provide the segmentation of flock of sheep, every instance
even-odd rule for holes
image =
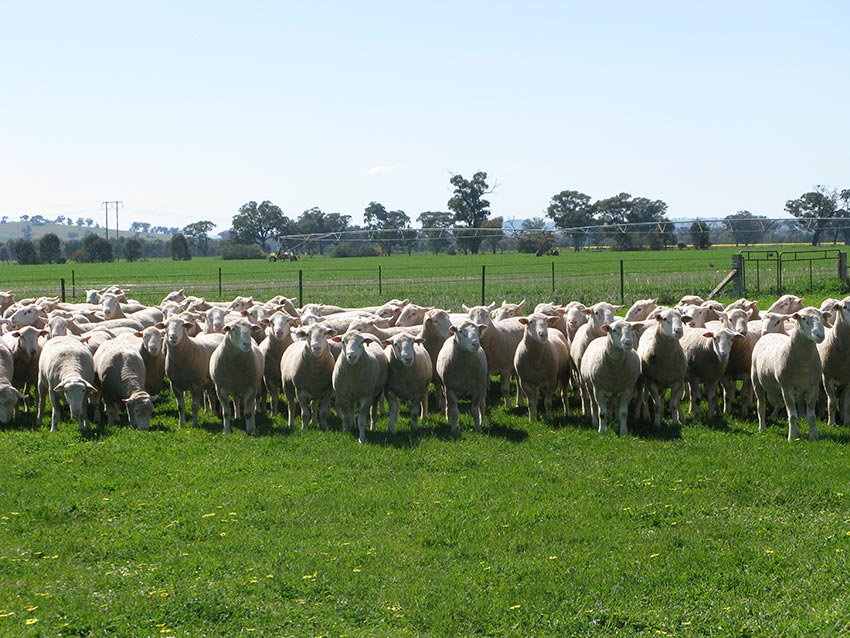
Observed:
[[[674,428],[685,418],[680,403],[689,395],[692,415],[699,420],[702,395],[707,398],[709,419],[718,414],[718,388],[723,390],[723,410],[731,411],[741,382],[740,406],[745,416],[756,398],[760,432],[765,430],[767,406],[787,412],[789,441],[799,437],[798,414],[805,410],[810,438],[817,438],[816,411],[821,388],[825,389],[827,422],[835,424],[836,388],[841,388],[841,423],[850,424],[850,300],[827,299],[820,308],[803,307],[802,298],[784,294],[762,315],[755,302],[741,299],[727,306],[687,295],[673,308],[659,307],[655,299],[637,301],[621,319],[614,314],[623,308],[602,301],[589,307],[575,301],[562,306],[542,303],[526,316],[525,303],[464,307],[461,314],[394,299],[380,306],[349,309],[317,303],[296,309],[294,300],[280,295],[262,304],[241,296],[227,303],[212,303],[176,290],[154,308],[126,298],[125,291],[111,287],[87,293],[86,304],[61,303],[53,297],[15,301],[13,292],[0,293],[2,339],[0,343],[0,423],[10,423],[20,407],[28,410],[33,386],[37,393],[37,422],[41,423],[48,395],[52,406],[51,431],[61,422],[60,404],[65,403],[82,431],[89,427],[90,410],[99,421],[102,400],[109,426],[116,422],[123,407],[132,426],[148,430],[156,399],[167,377],[177,401],[180,427],[186,426],[185,391],[192,392],[192,422],[197,428],[201,405],[220,414],[226,433],[241,412],[247,433],[254,434],[256,409],[277,413],[281,390],[287,399],[289,428],[294,427],[298,405],[303,429],[313,422],[326,429],[332,395],[338,416],[347,430],[357,425],[360,443],[365,442],[367,421],[373,430],[385,396],[389,406],[389,432],[396,430],[400,402],[409,406],[412,429],[427,415],[430,384],[453,432],[457,431],[459,398],[470,398],[474,428],[481,430],[490,375],[500,374],[503,401],[510,408],[511,378],[516,378],[516,405],[526,398],[530,420],[537,420],[539,407],[551,421],[554,395],[559,391],[564,415],[568,412],[570,391],[580,399],[583,412],[600,432],[606,432],[606,421],[617,418],[621,435],[627,433],[629,416],[653,414],[655,427],[661,426],[666,395]]]

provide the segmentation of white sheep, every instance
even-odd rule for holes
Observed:
[[[87,409],[87,397],[96,393],[93,358],[89,349],[74,336],[64,336],[48,340],[43,347],[39,361],[38,399],[37,422],[40,423],[43,417],[46,399],[49,395],[52,407],[51,431],[56,431],[61,418],[60,407],[60,392],[63,394],[71,412],[71,418],[77,419],[80,432],[88,429],[89,425]]]
[[[13,369],[14,366],[12,353],[4,343],[0,340],[0,423],[7,424],[11,422],[15,416],[18,402],[26,397],[25,395],[15,388],[12,383]]]
[[[610,323],[602,325],[601,331],[607,337],[593,340],[588,346],[584,353],[579,370],[583,387],[589,391],[592,423],[602,435],[606,432],[606,420],[610,414],[617,413],[620,436],[628,433],[627,421],[629,404],[635,392],[635,388],[640,376],[640,359],[634,349],[634,330],[643,327],[640,323],[633,324],[617,318]]]
[[[179,428],[186,427],[186,415],[184,394],[187,390],[192,392],[192,426],[198,428],[198,412],[205,392],[214,390],[211,381],[209,370],[210,357],[223,338],[220,334],[205,334],[192,337],[189,333],[192,325],[179,316],[171,316],[165,324],[166,338],[166,359],[165,370],[178,405]]]
[[[582,402],[583,414],[590,414],[592,410],[591,398],[581,382],[580,370],[582,357],[589,344],[595,339],[605,336],[606,332],[601,328],[613,322],[615,318],[615,313],[623,307],[600,301],[589,308],[585,308],[581,313],[588,318],[588,322],[580,326],[571,342],[570,349],[570,355],[574,372],[578,378],[578,384]]]
[[[342,352],[336,361],[332,374],[332,384],[336,397],[337,411],[341,419],[344,429],[350,430],[356,420],[359,432],[358,443],[366,443],[366,417],[371,413],[370,430],[374,430],[377,419],[377,402],[387,381],[387,360],[380,342],[374,336],[353,331],[349,331],[340,336],[335,336],[331,339],[342,345]]]
[[[436,371],[436,361],[443,344],[452,336],[451,328],[452,324],[450,315],[446,310],[434,309],[427,312],[423,322],[421,337],[425,348],[431,360],[433,373],[431,381],[435,384],[437,407],[440,411],[445,409],[445,397],[442,385]],[[424,402],[422,416],[423,420],[428,417],[428,403]]]
[[[648,320],[649,325],[641,336],[637,351],[641,364],[641,370],[645,384],[653,403],[655,428],[660,428],[663,411],[663,403],[662,392],[669,388],[670,392],[669,406],[673,427],[678,428],[682,417],[680,403],[687,370],[687,365],[684,352],[679,341],[684,333],[684,320],[679,309],[669,308],[655,315],[654,320]]]
[[[499,321],[503,319],[523,317],[523,308],[527,300],[523,299],[520,303],[510,303],[503,299],[502,305],[494,309],[491,313],[492,321]]]
[[[489,314],[495,307],[495,302],[487,306],[477,306],[470,308],[463,304],[463,308],[467,313],[469,320],[476,324],[485,326],[487,330],[481,331],[480,342],[486,356],[488,367],[488,375],[499,374],[501,379],[500,387],[505,407],[510,408],[510,382],[513,371],[513,362],[517,347],[522,339],[525,331],[524,325],[519,322],[518,318],[512,318],[494,322]]]
[[[38,379],[38,366],[42,348],[42,339],[50,335],[46,329],[38,329],[32,326],[26,326],[20,329],[3,335],[2,340],[12,353],[14,364],[12,379],[13,385],[24,393],[24,409],[29,410],[29,396],[32,388],[36,386]]]
[[[412,430],[417,430],[421,406],[427,406],[429,386],[433,375],[433,367],[430,356],[423,344],[423,338],[407,333],[399,333],[384,341],[385,346],[384,353],[387,360],[387,379],[385,387],[385,394],[389,403],[389,418],[388,431],[393,434],[397,423],[399,402],[408,404],[410,408]]]
[[[452,336],[444,342],[437,357],[436,368],[446,399],[446,418],[453,434],[457,432],[458,411],[458,397],[470,396],[472,400],[471,410],[475,430],[480,433],[486,398],[486,388],[488,381],[488,368],[486,355],[480,344],[480,335],[490,329],[486,325],[465,321],[459,326],[450,326]]]
[[[839,405],[836,401],[836,388],[842,387],[840,406],[842,426],[850,425],[850,408],[848,404],[850,400],[850,297],[842,301],[834,301],[828,309],[833,319],[833,328],[825,331],[825,339],[817,346],[820,355],[822,366],[822,382],[827,398],[827,415],[828,425],[836,425],[835,415]]]
[[[145,365],[137,347],[132,341],[113,339],[102,344],[94,355],[93,359],[95,375],[100,394],[106,406],[107,422],[109,426],[113,426],[118,417],[118,406],[122,404],[126,406],[130,424],[141,430],[149,430],[154,407],[150,395],[145,389],[145,380],[146,372]]]
[[[410,303],[403,308],[393,326],[400,327],[411,327],[423,324],[424,318],[428,311],[434,308],[422,306],[416,304]]]
[[[768,308],[767,312],[773,313],[790,314],[796,313],[804,307],[803,303],[804,299],[800,297],[790,294],[785,294],[780,297]]]
[[[311,419],[311,403],[316,402],[318,407],[317,414],[321,429],[326,430],[332,384],[332,378],[335,362],[328,346],[328,338],[336,334],[332,328],[325,327],[322,322],[306,326],[302,326],[295,331],[296,341],[284,351],[281,361],[281,376],[283,389],[288,401],[288,425],[291,430],[294,426],[295,412],[295,403],[297,399],[301,409],[302,430],[306,428]]]
[[[712,331],[702,328],[687,328],[680,342],[684,352],[687,364],[687,380],[690,391],[691,401],[690,406],[692,415],[699,420],[702,389],[704,387],[708,405],[707,417],[711,420],[715,416],[717,387],[727,367],[733,340],[737,334],[724,326]]]
[[[244,319],[225,327],[225,335],[211,355],[209,363],[209,374],[222,411],[224,433],[230,433],[232,419],[230,398],[242,408],[246,425],[246,434],[255,434],[255,419],[256,397],[263,377],[264,363],[263,355],[254,341],[252,333],[261,329]]]
[[[284,352],[294,341],[291,330],[293,326],[297,325],[298,319],[280,310],[272,315],[265,326],[266,338],[260,343],[259,347],[264,359],[264,370],[263,375],[265,391],[269,394],[271,415],[277,415],[280,391],[282,387],[281,370],[281,360]]]
[[[758,405],[759,432],[766,431],[766,407],[768,402],[777,406],[784,403],[788,419],[788,441],[799,438],[798,415],[798,402],[805,401],[810,440],[818,438],[815,410],[822,377],[822,366],[817,344],[823,342],[825,335],[822,313],[816,308],[808,307],[792,314],[796,326],[789,336],[773,333],[763,335],[755,345],[752,356],[752,382]]]
[[[657,303],[658,299],[656,297],[651,299],[644,299],[635,301],[627,311],[624,318],[626,321],[633,322],[646,320],[653,311],[658,307]]]
[[[564,414],[568,414],[568,388],[570,377],[570,357],[567,339],[556,327],[560,316],[548,316],[541,313],[535,313],[518,319],[525,327],[524,335],[517,348],[514,359],[514,366],[522,392],[528,398],[529,418],[534,422],[537,418],[538,399],[542,396],[546,419],[552,421],[552,396],[556,389],[560,388]]]

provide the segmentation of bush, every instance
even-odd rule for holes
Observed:
[[[336,246],[330,251],[329,256],[342,258],[351,257],[365,257],[380,256],[380,249],[374,245],[366,243],[343,243]]]
[[[221,256],[223,260],[256,259],[265,259],[266,255],[258,246],[232,243],[222,244],[221,251]]]

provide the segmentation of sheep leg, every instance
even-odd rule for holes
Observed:
[[[289,429],[292,430],[294,426],[295,416],[295,408],[296,394],[294,390],[291,386],[284,385],[284,393],[287,400],[288,422]]]
[[[223,432],[228,434],[231,433],[232,419],[231,404],[226,393],[222,393],[218,394],[218,399],[221,406],[223,425]]]
[[[420,413],[422,406],[427,406],[427,391],[421,402],[416,400],[412,401],[410,409],[411,417],[411,427],[413,431],[417,431],[418,429]]]
[[[57,431],[58,425],[61,419],[61,414],[59,404],[59,393],[51,389],[49,394],[52,408],[51,419],[51,432]]]
[[[705,385],[705,391],[708,407],[707,417],[709,421],[713,420],[715,415],[717,399],[717,392],[718,382],[707,382]]]
[[[517,385],[523,386],[525,396],[527,397],[529,419],[533,422],[537,420],[538,416],[537,411],[539,395],[538,389],[527,383],[521,383]]]
[[[320,427],[323,431],[327,429],[327,422],[330,410],[330,394],[320,400],[318,410]]]
[[[243,410],[246,426],[246,433],[250,435],[255,434],[256,428],[255,418],[256,404],[255,397],[251,396],[244,397],[243,406]]]
[[[835,415],[837,410],[836,401],[835,385],[833,381],[823,378],[823,385],[827,398],[827,423],[830,427],[836,425]],[[845,411],[842,406],[842,421],[845,415]]]
[[[370,426],[370,431],[374,431],[377,425],[378,415],[379,409],[382,415],[385,413],[384,395],[382,392],[379,397],[367,402],[369,406]]]
[[[42,421],[43,417],[46,399],[49,392],[48,386],[39,381],[38,390],[38,397],[37,408],[36,423],[40,425]]]
[[[504,400],[504,404],[506,409],[510,409],[510,384],[511,374],[510,370],[503,370],[500,375],[501,383],[501,393]]]
[[[389,412],[388,433],[394,434],[398,418],[399,403],[397,397],[391,394],[387,394],[387,398],[389,403]]]
[[[204,393],[203,389],[194,389],[192,392],[192,421],[194,429],[199,427],[198,414],[201,402],[203,398]]]
[[[108,427],[112,427],[118,419],[118,413],[117,406],[114,402],[110,401],[106,404],[107,424]]]
[[[651,382],[648,387],[653,406],[654,426],[657,429],[661,427],[661,422],[663,407],[663,401],[658,386]],[[672,406],[671,411],[672,413]]]
[[[552,410],[553,398],[553,393],[551,388],[547,388],[543,393],[543,398],[544,408],[545,414],[547,421],[552,422],[553,418]]]
[[[458,402],[457,395],[452,391],[445,387],[446,399],[446,414],[447,422],[450,427],[452,433],[457,433],[458,411]]]
[[[699,381],[695,379],[689,379],[688,384],[690,391],[690,408],[693,419],[698,420],[700,419],[701,390],[701,385]]]
[[[798,413],[796,398],[794,397],[783,387],[781,390],[783,399],[786,409],[788,420],[789,429],[788,432],[788,440],[792,441],[799,438]]]
[[[618,411],[619,425],[619,433],[621,437],[628,434],[627,422],[628,418],[628,410],[631,397],[625,392],[619,399]]]
[[[741,396],[741,404],[742,414],[744,417],[748,416],[749,411],[753,404],[753,392],[752,383],[749,378],[745,378],[742,385]]]
[[[809,431],[809,440],[816,440],[819,438],[816,418],[816,406],[819,393],[819,387],[816,386],[808,392],[805,398],[806,404],[806,414]]]
[[[371,402],[365,399],[360,401],[357,420],[359,432],[358,443],[362,444],[366,442],[366,422],[367,420]]]
[[[843,426],[850,424],[850,411],[847,406],[848,402],[850,399],[850,383],[846,383],[843,387],[841,396],[840,413],[841,421]]]
[[[302,430],[306,430],[311,420],[311,415],[310,400],[300,395],[296,388],[296,397],[301,409],[301,420]]]
[[[175,396],[178,408],[178,415],[179,427],[183,429],[186,425],[185,406],[185,396],[183,390],[175,389],[172,384],[172,390]]]
[[[592,403],[591,415],[592,421],[597,427],[600,434],[607,434],[606,421],[609,409],[608,408],[609,398],[606,396],[600,396],[597,392]]]
[[[681,417],[681,401],[682,385],[676,382],[671,388],[670,393],[671,391],[669,405],[673,428],[679,428]]]
[[[724,412],[731,415],[733,408],[733,404],[736,394],[736,380],[725,376],[720,382],[722,387],[724,402]]]
[[[476,432],[481,433],[481,425],[483,416],[482,403],[481,397],[473,395],[471,409],[474,427]]]

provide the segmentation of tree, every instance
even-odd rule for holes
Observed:
[[[653,200],[643,197],[634,197],[629,203],[629,209],[626,214],[626,222],[630,225],[627,231],[631,238],[630,247],[635,248],[642,248],[648,246],[654,250],[661,250],[665,245],[675,243],[672,225],[664,223],[669,221],[666,216],[667,204],[662,200]]]
[[[20,265],[34,264],[38,264],[38,256],[35,245],[30,239],[17,239],[12,244],[12,248],[16,260]]]
[[[554,222],[557,227],[563,230],[585,228],[595,224],[593,214],[594,210],[590,196],[575,190],[564,190],[552,197],[547,208],[547,214]],[[574,251],[578,251],[585,242],[587,233],[581,230],[576,230],[568,233]]]
[[[209,248],[209,233],[215,228],[215,224],[209,221],[199,221],[188,225],[183,228],[183,233],[191,246],[197,249],[201,256],[207,256]]]
[[[314,207],[303,212],[295,223],[293,230],[299,234],[323,235],[331,233],[340,233],[349,228],[351,216],[332,213],[326,214],[319,207]],[[327,243],[338,244],[340,239],[336,237],[330,242],[309,240],[304,243],[307,252],[314,253],[314,246],[318,247],[319,254],[324,254],[324,250]],[[292,248],[290,245],[285,247]]]
[[[840,208],[838,203],[841,196],[836,190],[819,184],[815,190],[805,193],[796,199],[786,201],[784,210],[798,219],[798,225],[801,229],[813,232],[811,246],[820,245],[823,233],[834,225],[834,219],[847,217],[848,212]]]
[[[264,201],[259,205],[253,200],[240,207],[238,214],[233,217],[231,232],[231,238],[235,243],[248,244],[256,244],[264,251],[268,251],[267,240],[289,234],[292,226],[292,221],[286,217],[278,206],[269,201]]]
[[[129,228],[130,232],[138,233],[142,233],[146,234],[150,232],[151,224],[146,222],[142,222],[134,221]]]
[[[402,229],[410,228],[410,217],[400,210],[394,211],[387,211],[383,204],[373,201],[365,208],[364,220],[368,229],[381,231],[377,238],[383,254],[388,255],[392,254],[393,245],[402,240],[403,236]]]
[[[490,216],[489,201],[483,199],[483,195],[493,192],[486,183],[487,173],[480,170],[474,174],[471,180],[467,180],[460,174],[453,175],[450,180],[451,185],[454,186],[454,193],[448,202],[448,209],[454,213],[454,222],[459,229],[478,229],[486,219]],[[477,232],[468,230],[458,233],[458,237],[462,236],[463,250],[477,254],[483,239]]]
[[[544,219],[539,217],[523,220],[521,227],[524,231],[517,240],[517,248],[518,252],[527,253],[538,253],[542,254],[548,252],[554,244],[553,232],[544,230],[546,223]]]
[[[498,248],[502,240],[506,238],[503,228],[504,219],[501,216],[482,222],[481,227],[484,233],[483,241],[491,247],[492,254],[496,254]]]
[[[113,248],[112,243],[107,240],[103,237],[91,233],[84,238],[82,252],[84,252],[87,261],[96,262],[111,262],[113,259]]]
[[[427,211],[420,214],[417,219],[424,231],[429,251],[433,251],[436,256],[442,250],[447,248],[451,245],[452,241],[450,228],[454,217],[452,213]]]
[[[170,242],[170,255],[172,260],[183,261],[187,261],[191,259],[188,243],[186,238],[182,233],[178,233],[173,235]]]
[[[723,221],[724,228],[730,232],[736,245],[742,244],[745,246],[761,242],[767,232],[773,229],[773,222],[764,216],[756,216],[747,210],[743,210],[726,216]]]
[[[142,243],[137,239],[131,238],[124,242],[123,249],[123,253],[124,257],[128,262],[132,262],[136,261],[142,257]]]
[[[595,215],[601,224],[607,226],[606,230],[613,249],[618,250],[627,250],[633,248],[634,239],[629,233],[628,228],[624,226],[628,221],[628,216],[632,208],[631,195],[622,191],[619,195],[596,201],[593,206]]]
[[[54,233],[47,233],[40,238],[38,244],[39,257],[42,263],[56,263],[61,257],[61,242],[58,236]]]
[[[693,248],[700,250],[707,249],[711,246],[709,225],[698,219],[691,224],[689,231]]]

